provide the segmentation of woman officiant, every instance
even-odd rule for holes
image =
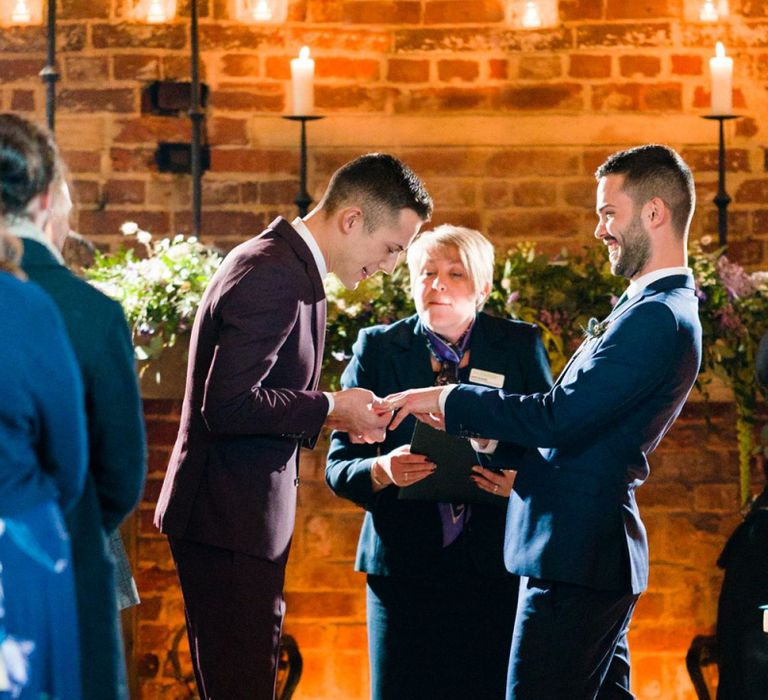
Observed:
[[[425,698],[489,700],[504,698],[507,664],[516,607],[518,578],[505,571],[502,554],[506,505],[514,479],[513,469],[496,473],[475,465],[472,477],[476,493],[486,492],[486,497],[455,503],[400,499],[399,492],[431,476],[436,468],[425,457],[409,452],[415,420],[409,417],[379,445],[357,444],[347,433],[333,432],[325,478],[334,492],[366,509],[354,568],[367,574],[367,612],[372,700],[421,700]],[[552,383],[547,358],[535,325],[493,317],[481,311],[492,287],[494,248],[482,234],[470,229],[444,225],[418,236],[408,249],[408,263],[416,314],[392,324],[362,330],[354,346],[352,359],[342,375],[342,387],[363,387],[381,396],[407,389],[453,382],[488,384],[512,393],[546,392]],[[487,493],[494,494],[496,502],[488,503]]]

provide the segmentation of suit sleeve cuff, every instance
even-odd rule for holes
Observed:
[[[329,405],[327,413],[327,416],[331,414],[335,407],[335,402],[333,396],[331,392],[323,392],[323,393],[327,400]]]

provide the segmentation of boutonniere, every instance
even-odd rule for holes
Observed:
[[[600,337],[605,333],[609,326],[610,322],[609,320],[598,321],[596,318],[592,317],[588,321],[586,329],[584,329],[585,336],[589,339],[595,339]]]

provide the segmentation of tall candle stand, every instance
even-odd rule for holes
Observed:
[[[285,115],[283,118],[290,121],[297,121],[301,123],[300,142],[300,152],[299,191],[294,201],[298,209],[299,216],[303,217],[307,214],[309,206],[313,201],[308,193],[306,185],[307,153],[306,130],[306,122],[319,120],[325,117],[318,115]]]
[[[59,78],[59,74],[56,69],[56,0],[49,0],[47,4],[47,63],[39,74],[46,88],[46,122],[51,133],[55,133],[56,90],[55,85]]]
[[[718,173],[718,190],[716,195],[713,200],[718,208],[718,239],[719,245],[722,249],[727,246],[727,234],[728,230],[727,211],[731,198],[727,193],[725,186],[726,172],[726,160],[724,126],[725,121],[733,120],[739,118],[739,115],[727,114],[729,115],[703,115],[704,119],[718,121],[719,127],[719,150]]]

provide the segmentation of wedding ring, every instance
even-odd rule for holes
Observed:
[[[498,483],[497,485],[496,483],[494,486],[494,493],[498,493],[499,487]]]
[[[409,473],[407,472],[404,473],[404,478],[405,482],[408,482],[409,478]]]

